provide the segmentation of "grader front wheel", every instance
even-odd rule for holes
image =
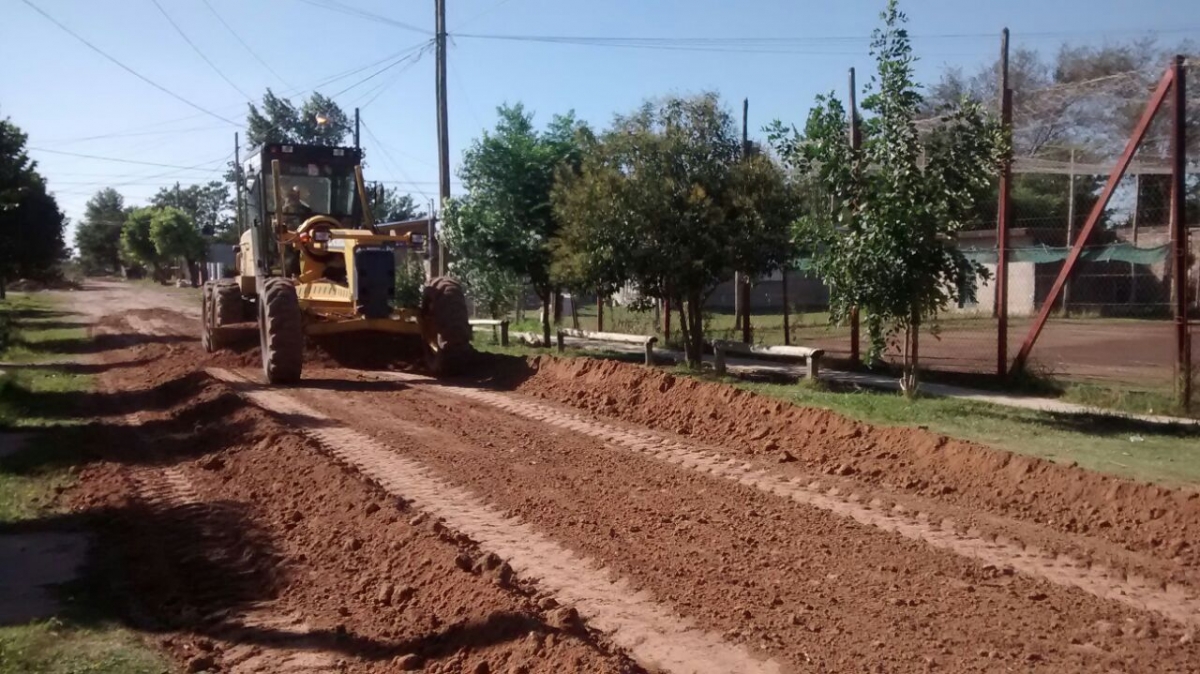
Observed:
[[[270,278],[265,280],[259,302],[259,328],[263,370],[267,382],[271,384],[290,384],[299,381],[302,373],[304,341],[301,311],[295,288],[291,281],[281,278]]]
[[[450,375],[463,371],[475,353],[471,345],[472,334],[464,292],[460,283],[450,277],[437,277],[428,282],[423,291],[421,307],[422,327],[425,343],[427,368],[436,376]]]

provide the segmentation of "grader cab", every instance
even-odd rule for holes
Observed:
[[[380,232],[375,227],[362,174],[360,152],[356,148],[268,144],[245,166],[245,206],[240,215],[245,227],[235,257],[236,277],[207,282],[203,288],[203,344],[211,352],[227,345],[235,324],[253,321],[257,323],[264,376],[270,384],[295,383],[302,375],[306,336],[339,335],[332,339],[352,339],[355,333],[377,332],[410,335],[421,338],[428,368],[439,375],[460,367],[473,354],[464,293],[458,282],[447,277],[431,278],[424,287],[420,307],[395,307],[396,251],[421,252],[428,243],[422,234]]]

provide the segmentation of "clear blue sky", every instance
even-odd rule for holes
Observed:
[[[521,101],[542,119],[570,109],[599,127],[649,96],[718,90],[732,107],[749,97],[751,135],[773,118],[802,123],[816,93],[845,90],[848,67],[869,75],[868,40],[885,0],[799,1],[793,0],[446,0],[450,46],[449,108],[451,154],[455,167],[464,147],[494,118],[495,105]],[[199,112],[99,56],[19,0],[0,0],[0,112],[28,131],[32,147],[188,167],[207,163],[204,169],[184,171],[32,151],[69,217],[77,220],[89,195],[105,185],[117,186],[132,204],[142,203],[162,185],[219,178],[221,160],[232,151],[234,126]],[[254,59],[201,0],[158,0],[200,50],[241,90],[256,98],[267,86],[279,93],[303,91],[332,76],[372,63],[429,39],[429,35],[323,7],[329,0],[208,0],[212,7],[280,77]],[[1200,19],[1193,0],[1004,0],[909,0],[901,4],[910,17],[921,78],[932,81],[949,64],[971,70],[996,57],[1002,27],[1012,29],[1013,46],[1055,51],[1063,42],[1096,43],[1158,31],[1164,43],[1200,38]],[[246,99],[202,60],[149,0],[32,0],[37,6],[126,65],[177,94],[232,121],[244,123]],[[387,149],[364,133],[369,179],[396,181],[422,200],[437,193],[433,58],[431,54],[404,70],[397,66],[336,98],[348,110],[373,98],[362,116]],[[586,46],[468,38],[466,33],[569,36],[813,38],[788,53],[709,52]],[[342,6],[361,9],[432,32],[434,0],[337,0]],[[322,86],[322,93],[335,94],[378,68]],[[118,133],[138,134],[92,140],[77,139]]]

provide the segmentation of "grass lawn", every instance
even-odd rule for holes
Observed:
[[[39,519],[57,516],[54,496],[74,480],[71,457],[72,447],[64,447],[54,428],[81,422],[69,414],[71,394],[88,392],[94,384],[92,376],[73,372],[62,364],[37,365],[42,353],[38,345],[49,341],[57,344],[87,339],[86,329],[74,315],[55,306],[46,295],[10,293],[8,300],[0,301],[0,392],[0,433],[28,434],[22,449],[0,458],[0,536],[10,527],[37,530]],[[157,674],[171,670],[166,661],[129,631],[115,623],[71,612],[46,620],[0,627],[0,674]],[[47,451],[57,455],[53,461],[43,461]]]
[[[1077,462],[1081,467],[1108,474],[1172,486],[1200,486],[1200,428],[1156,425],[1102,415],[1063,415],[949,398],[923,397],[909,401],[898,393],[868,390],[841,391],[805,383],[793,384],[756,383],[727,377],[720,381],[802,406],[824,408],[873,425],[925,427],[934,432],[1016,453],[1036,456],[1064,463]],[[485,337],[475,343],[480,350],[509,355],[544,355],[552,352],[525,346],[496,347]],[[608,358],[640,363],[640,355],[582,351],[570,348],[563,356]],[[676,366],[671,372],[714,380],[711,374],[698,375]]]

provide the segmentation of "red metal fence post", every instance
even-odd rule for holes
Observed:
[[[1066,280],[1073,271],[1092,233],[1146,133],[1155,115],[1167,96],[1174,78],[1174,69],[1170,68],[1162,77],[1120,158],[1110,174],[1107,182],[1082,229],[1048,295],[1045,299],[1009,371],[1016,372],[1023,368],[1031,350],[1042,330],[1051,310],[1058,299]]]
[[[1192,378],[1188,324],[1187,277],[1188,273],[1188,235],[1186,216],[1186,76],[1183,56],[1176,56],[1172,66],[1173,80],[1172,161],[1171,220],[1173,263],[1174,315],[1177,345],[1176,388],[1180,407],[1188,411],[1191,401]]]

